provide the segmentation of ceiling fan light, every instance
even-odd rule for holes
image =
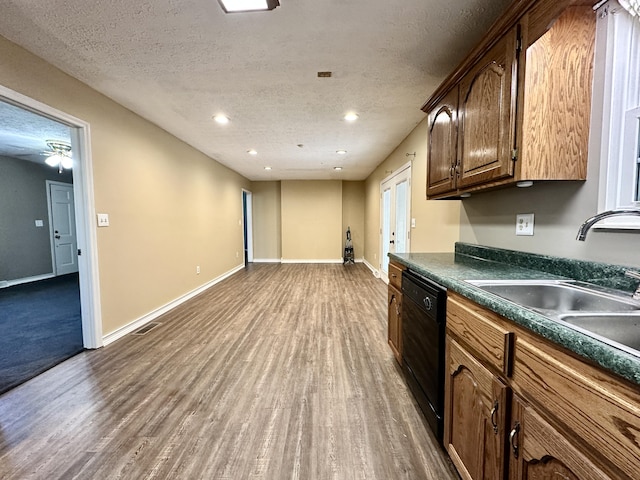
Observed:
[[[61,164],[63,168],[67,169],[71,169],[73,165],[73,161],[71,157],[63,156],[61,160]]]
[[[278,0],[218,0],[225,13],[247,12],[272,10],[280,5]]]
[[[56,153],[56,154],[51,155],[45,159],[45,163],[51,167],[55,167],[59,165],[62,159],[61,160],[61,155]]]

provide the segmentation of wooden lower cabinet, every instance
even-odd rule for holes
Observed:
[[[565,436],[553,427],[539,414],[518,396],[514,395],[512,403],[511,428],[509,436],[509,480],[525,479],[530,480],[546,479],[571,480],[606,480],[612,478],[605,474],[573,445]]]
[[[389,283],[388,290],[388,342],[397,360],[401,365],[402,361],[401,334],[402,330],[401,318],[402,304],[402,293],[396,288]]]
[[[447,337],[446,346],[445,405],[445,426],[444,445],[462,478],[476,480],[483,479],[492,480],[505,478],[505,465],[503,453],[505,443],[506,409],[508,402],[508,389],[504,383],[450,337]]]
[[[584,360],[454,292],[449,292],[447,304],[447,330],[445,360],[445,418],[444,445],[462,479],[511,480],[584,480],[627,479],[640,480],[640,391],[637,387]]]

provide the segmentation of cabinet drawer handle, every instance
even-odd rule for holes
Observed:
[[[509,441],[513,452],[514,458],[518,459],[519,453],[519,447],[517,443],[515,441],[520,429],[520,425],[519,422],[516,422],[509,436]]]
[[[497,423],[495,419],[495,416],[498,411],[499,405],[498,401],[495,401],[495,402],[492,409],[490,413],[490,420],[495,434],[498,434],[498,427]]]
[[[389,302],[389,305],[391,305],[394,301],[396,298],[395,299],[395,294],[392,294],[391,298]]]

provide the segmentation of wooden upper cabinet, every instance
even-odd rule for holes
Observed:
[[[596,16],[590,7],[572,7],[566,9],[550,29],[526,49],[521,126],[519,151],[521,152],[517,175],[519,180],[586,180],[586,174],[590,120]],[[525,40],[529,35],[528,18],[536,14],[535,9],[523,20]]]
[[[515,146],[515,110],[517,79],[517,28],[513,28],[510,32],[500,39],[460,82],[459,127],[459,155],[460,161],[458,183],[459,188],[492,181],[513,175],[513,166],[512,151]]]
[[[458,98],[458,88],[456,87],[449,92],[440,103],[433,110],[429,116],[429,128],[427,182],[427,196],[436,195],[453,191],[456,187],[457,143],[457,120]]]
[[[523,181],[562,180],[586,180],[596,17],[590,5],[578,0],[539,0],[524,2],[514,2],[482,41],[434,93],[422,107],[429,115],[429,130],[427,188],[427,198],[447,198],[470,192],[510,185]]]

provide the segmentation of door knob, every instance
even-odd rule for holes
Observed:
[[[395,244],[395,241],[394,240],[390,240],[389,244],[390,243],[391,244]]]
[[[61,236],[57,234],[53,236],[56,238],[54,239],[60,239],[61,237]]]

